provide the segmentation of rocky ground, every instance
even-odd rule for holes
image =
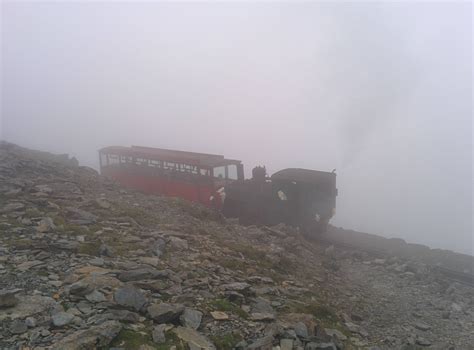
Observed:
[[[336,248],[306,239],[293,229],[283,226],[269,228],[243,227],[206,208],[179,200],[149,196],[123,189],[89,168],[81,167],[65,156],[56,156],[27,150],[3,142],[0,146],[0,349],[7,349],[278,349],[282,350],[349,349],[474,349],[474,307],[473,288],[446,280],[420,261],[390,255],[374,257],[365,252]]]

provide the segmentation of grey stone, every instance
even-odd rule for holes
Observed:
[[[104,265],[104,259],[100,258],[94,258],[89,261],[90,264],[94,266],[98,266],[100,267]]]
[[[178,337],[187,343],[190,349],[211,350],[216,350],[216,347],[206,337],[199,333],[195,330],[191,328],[182,327],[178,327],[173,330]]]
[[[166,324],[161,324],[156,326],[155,326],[152,332],[152,338],[154,342],[158,344],[165,343],[166,341],[165,330],[167,326]]]
[[[271,335],[258,339],[249,345],[248,344],[247,350],[271,350],[272,348],[273,337],[274,336]]]
[[[57,305],[53,298],[36,295],[28,295],[24,296],[20,295],[18,297],[20,301],[18,304],[8,309],[8,312],[0,312],[0,321],[1,321],[7,318],[14,319],[23,319],[27,317],[51,310],[51,309]]]
[[[122,272],[118,277],[118,279],[124,282],[135,281],[147,279],[151,279],[163,277],[168,277],[168,272],[151,268],[139,268],[141,269],[136,269]]]
[[[230,283],[222,285],[221,288],[224,290],[234,291],[238,291],[242,292],[247,290],[251,287],[250,284],[243,282],[233,282],[235,283]]]
[[[189,308],[185,308],[184,312],[181,314],[180,319],[181,324],[185,327],[193,328],[194,329],[198,329],[201,323],[202,315],[204,315],[200,311]]]
[[[0,290],[0,308],[3,308],[12,307],[18,304],[19,300],[18,300],[15,295],[22,289],[4,289]]]
[[[108,314],[108,318],[112,320],[116,320],[124,322],[136,323],[139,322],[140,318],[139,314],[126,310],[113,309],[109,309]]]
[[[260,297],[254,299],[251,305],[251,312],[253,313],[270,314],[274,314],[274,310],[270,303],[267,299]]]
[[[152,247],[152,253],[158,257],[160,257],[164,254],[166,247],[166,242],[164,239],[160,238],[156,239],[154,244]]]
[[[171,323],[177,321],[184,310],[184,306],[180,304],[159,303],[161,304],[154,304],[148,307],[147,311],[150,317],[158,323]]]
[[[235,349],[238,350],[242,350],[247,349],[248,343],[244,340],[243,340],[239,342],[235,345]]]
[[[35,318],[33,317],[27,317],[25,320],[25,325],[26,323],[27,327],[32,328],[36,327],[36,325],[37,323]]]
[[[421,322],[418,322],[414,324],[415,328],[416,328],[423,331],[427,331],[431,329],[431,326],[430,326],[426,324]]]
[[[93,291],[85,296],[85,298],[89,301],[94,303],[98,303],[103,302],[107,300],[103,293],[100,292],[96,290],[93,290]]]
[[[74,315],[71,314],[66,312],[61,311],[61,312],[54,313],[52,316],[52,322],[54,326],[58,327],[62,327],[70,323],[71,323],[74,318]]]
[[[115,254],[115,252],[113,248],[108,245],[104,243],[99,247],[99,254],[100,256],[113,257]]]
[[[37,231],[41,233],[51,232],[55,230],[56,228],[56,226],[53,221],[50,217],[46,217],[41,220],[36,228]]]
[[[29,260],[31,261],[26,261],[22,263],[17,266],[17,269],[23,272],[24,272],[34,267],[36,267],[44,264],[44,262],[43,261],[35,260]]]
[[[293,348],[293,343],[294,343],[293,339],[281,339],[280,342],[280,350],[292,350]]]
[[[18,319],[17,319],[13,321],[10,326],[9,329],[12,334],[22,334],[26,332],[27,331],[27,327],[26,323]]]
[[[297,336],[301,338],[307,338],[308,336],[308,329],[305,323],[301,322],[299,322],[295,324],[293,328]]]
[[[25,204],[24,204],[20,202],[9,202],[7,205],[3,206],[0,210],[0,214],[9,213],[7,212],[17,211],[21,210],[25,208]]]
[[[169,238],[169,245],[173,248],[179,250],[184,250],[188,249],[188,243],[186,240],[176,237],[173,236]]]
[[[50,335],[51,333],[48,329],[44,328],[41,328],[40,332],[41,336],[46,337]]]
[[[107,347],[120,331],[122,327],[119,321],[107,321],[99,325],[91,327],[87,329],[78,331],[72,334],[67,336],[54,344],[52,348],[54,350],[76,350],[93,349]]]
[[[258,312],[256,313],[251,313],[250,318],[253,321],[271,321],[275,319],[275,315],[272,313],[262,313]]]
[[[330,342],[328,343],[323,343],[309,342],[311,343],[307,343],[305,347],[305,350],[337,350],[337,348],[335,344]]]
[[[93,292],[94,288],[94,287],[85,281],[81,280],[77,282],[72,284],[69,288],[69,293],[73,295],[82,296],[84,296]]]
[[[415,341],[417,345],[424,346],[430,346],[431,344],[432,343],[428,340],[422,337],[417,337],[416,341]]]
[[[146,304],[147,300],[143,293],[137,288],[131,285],[125,285],[125,286],[117,289],[114,294],[114,298],[116,302],[120,305],[125,307],[129,307],[134,309],[139,312],[143,307]]]
[[[72,207],[67,207],[66,209],[68,212],[73,218],[74,219],[69,221],[74,222],[79,222],[79,221],[85,224],[89,224],[94,223],[97,221],[98,217],[95,215],[91,213],[81,209]]]
[[[332,329],[326,328],[324,330],[326,334],[330,336],[330,337],[334,337],[338,339],[339,340],[344,341],[348,338],[342,332],[336,329]]]
[[[452,303],[451,307],[454,312],[460,312],[462,311],[462,307],[458,304],[456,303]]]

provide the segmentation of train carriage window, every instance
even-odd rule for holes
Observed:
[[[197,167],[192,165],[186,164],[180,164],[180,170],[187,173],[197,174]]]
[[[178,164],[171,162],[164,162],[164,169],[171,170],[179,170],[178,165]]]
[[[119,156],[114,154],[109,154],[108,157],[109,161],[109,165],[115,165],[120,163],[119,158]]]
[[[120,158],[120,163],[124,164],[124,163],[128,165],[132,163],[132,157],[130,156],[125,156],[121,155]]]
[[[213,173],[214,177],[219,178],[226,178],[226,173],[225,166],[218,166],[220,167],[216,167],[213,169]]]
[[[227,166],[228,168],[228,174],[227,178],[233,180],[237,180],[238,178],[237,165],[233,164]]]
[[[142,158],[136,158],[135,161],[135,165],[142,166],[148,166],[148,159]]]

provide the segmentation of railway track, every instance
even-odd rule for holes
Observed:
[[[450,269],[442,266],[436,265],[429,265],[432,271],[440,275],[449,280],[463,284],[469,286],[474,287],[474,275],[470,273],[467,273],[457,270]],[[371,255],[372,256],[380,258],[385,257],[390,253],[386,252],[382,252],[371,248],[358,246],[345,242],[329,240],[328,238],[319,237],[314,240],[317,242],[322,243],[328,246],[332,245],[336,247],[352,250],[362,251]]]

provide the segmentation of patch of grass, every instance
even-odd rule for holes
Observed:
[[[284,256],[280,256],[277,262],[272,264],[273,269],[281,273],[288,274],[288,273],[292,273],[296,270],[293,261],[287,257],[283,255]]]
[[[68,234],[76,236],[83,235],[87,235],[91,232],[88,229],[83,226],[71,224],[66,224],[61,227],[63,227],[61,231]]]
[[[253,247],[254,246],[238,243],[232,243],[227,243],[227,247],[233,251],[241,254],[248,259],[254,260],[257,261],[261,261],[265,259],[265,253]]]
[[[243,339],[241,335],[239,334],[229,333],[225,333],[227,334],[211,336],[212,337],[210,337],[217,349],[224,350],[232,350],[236,344],[242,340]]]
[[[291,302],[285,308],[283,312],[286,313],[298,313],[311,314],[317,319],[319,323],[323,328],[327,328],[336,329],[340,331],[349,338],[351,336],[350,332],[342,325],[339,318],[336,314],[331,308],[326,305],[321,304],[316,302],[308,304],[297,302]],[[311,296],[306,296],[309,298]]]
[[[88,243],[84,243],[80,244],[78,251],[78,253],[83,254],[85,254],[93,256],[99,256],[99,248],[100,246],[98,242],[86,242]]]
[[[4,243],[15,249],[21,250],[25,249],[29,249],[33,248],[33,243],[31,240],[27,239],[11,239],[9,240],[5,240]]]
[[[225,257],[220,263],[222,266],[232,270],[245,270],[248,266],[250,261],[252,266],[252,267],[260,271],[266,275],[270,273],[272,274],[272,278],[276,281],[281,281],[285,278],[279,275],[285,275],[290,273],[294,273],[295,269],[294,262],[284,255],[279,256],[276,258],[271,258],[263,251],[257,249],[250,245],[239,243],[225,241],[221,241],[220,244],[226,246],[235,253],[243,256],[247,260],[242,260],[239,258]]]
[[[122,243],[119,241],[117,242],[110,242],[110,245],[114,251],[114,254],[118,256],[125,256],[129,254],[129,253],[139,249],[145,248],[138,243]]]
[[[25,214],[24,216],[28,218],[32,218],[39,217],[43,215],[43,213],[36,208],[28,208],[27,210],[26,208]]]
[[[248,319],[249,315],[237,305],[233,303],[226,299],[213,299],[209,304],[210,308],[215,311],[223,311],[232,313],[239,316],[240,317],[246,319]]]
[[[223,267],[233,271],[240,270],[245,271],[247,267],[247,266],[246,262],[240,259],[226,257],[222,260],[219,261],[219,264]]]
[[[118,347],[131,350],[136,350],[142,345],[146,345],[155,346],[149,333],[135,331],[131,330],[123,329],[112,342],[110,345],[112,347]]]
[[[337,323],[339,320],[335,312],[328,306],[317,303],[304,304],[302,303],[291,303],[288,311],[291,312],[311,314],[317,319],[321,321],[325,321],[333,323]]]
[[[63,226],[63,227],[67,225],[66,220],[61,216],[60,215],[56,215],[53,220],[55,225],[58,226]]]
[[[35,273],[39,276],[45,277],[49,275],[49,272],[45,269],[41,269],[39,270]]]
[[[150,226],[158,224],[158,221],[155,216],[147,212],[145,209],[137,207],[127,206],[121,206],[118,211],[119,212],[114,213],[114,216],[123,218],[128,217],[136,221],[139,225],[146,226]]]
[[[169,204],[171,205],[183,212],[184,212],[195,218],[206,221],[210,221],[223,222],[223,217],[218,211],[210,209],[202,205],[185,200],[181,198],[171,198]]]
[[[187,348],[183,341],[180,340],[174,332],[170,331],[165,333],[166,341],[165,343],[157,345],[155,343],[154,346],[157,346],[157,350],[169,350],[172,346],[176,346],[176,350],[183,350],[187,349]]]

